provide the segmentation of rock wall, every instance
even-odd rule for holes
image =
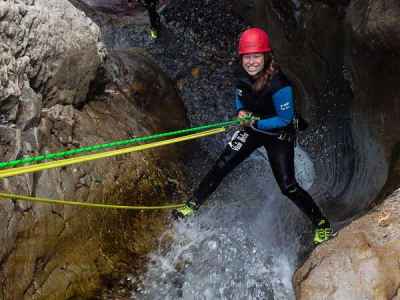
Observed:
[[[296,271],[292,278],[292,282],[295,290],[297,300],[309,299],[399,299],[400,295],[400,192],[399,189],[381,205],[363,217],[355,221],[339,232],[337,237],[317,247],[303,266]]]
[[[230,0],[236,9],[251,23],[264,29],[270,34],[273,49],[282,67],[292,79],[297,90],[296,102],[304,114],[312,123],[311,129],[300,141],[312,155],[316,164],[317,179],[313,188],[313,194],[326,213],[335,222],[345,221],[360,215],[388,195],[399,186],[399,138],[400,128],[397,123],[400,116],[399,104],[400,46],[400,5],[398,1],[389,0],[309,1],[252,1]],[[338,236],[318,247],[291,278],[297,299],[398,299],[400,294],[399,243],[400,230],[399,207],[399,190],[367,214],[341,230]]]
[[[398,169],[399,128],[395,125],[399,117],[398,99],[399,95],[399,3],[393,0],[293,1],[287,0],[261,1],[229,0],[250,24],[266,29],[271,37],[273,49],[283,69],[295,83],[297,107],[312,124],[300,141],[313,157],[318,177],[311,192],[332,220],[340,222],[360,213],[367,208]],[[66,1],[58,0],[0,1],[0,144],[0,160],[5,161],[144,135],[184,127],[187,123],[184,109],[169,81],[144,53],[135,50],[108,54],[100,40],[100,29],[89,19]],[[148,248],[154,246],[154,234],[165,225],[165,219],[138,213],[97,211],[0,199],[1,226],[0,275],[2,286],[0,298],[9,299],[59,299],[86,295],[99,284],[101,276],[124,266],[124,257],[143,262]],[[178,165],[183,161],[181,152],[173,147],[160,151],[151,151],[0,180],[0,191],[49,198],[94,202],[126,204],[156,204],[171,198],[183,189],[172,179],[181,176]],[[333,244],[343,249],[339,260],[333,256],[326,261],[340,262],[355,279],[361,271],[370,270],[377,295],[370,291],[368,286],[327,286],[325,295],[336,289],[337,299],[345,299],[346,295],[396,296],[398,284],[398,270],[392,265],[388,277],[384,274],[388,263],[381,254],[385,249],[396,261],[397,218],[385,230],[378,226],[367,226],[368,216],[326,245],[329,256],[335,253],[328,248]],[[320,277],[331,274],[330,265],[323,263],[325,252],[321,250],[304,266],[306,275],[311,270]],[[313,288],[299,269],[294,281],[297,296],[311,299]],[[390,228],[386,241],[390,248],[380,245],[372,236]],[[356,269],[343,258],[352,256],[353,250],[362,267]],[[396,208],[391,199],[384,204]],[[345,244],[352,238],[355,245]],[[398,185],[395,180],[388,189]],[[143,224],[151,224],[145,231]],[[309,267],[317,261],[318,267]],[[132,231],[137,238],[132,240]]]
[[[187,127],[184,108],[169,80],[149,58],[137,51],[108,53],[100,40],[100,30],[92,21],[68,2],[63,0],[31,1],[0,1],[0,72],[1,76],[0,93],[0,161],[6,161],[127,139]],[[154,246],[157,233],[166,223],[163,213],[145,215],[138,212],[118,212],[0,199],[0,265],[0,299],[56,299],[87,297],[98,287],[103,276],[121,268],[127,255],[143,262],[147,248]],[[153,150],[7,178],[0,181],[0,191],[7,193],[72,201],[134,205],[155,205],[172,201],[183,189],[175,179],[183,176],[179,170],[179,163],[184,162],[182,150],[172,146],[165,149]],[[145,230],[139,230],[145,224],[150,224]],[[130,234],[136,231],[135,239]]]
[[[352,132],[357,141],[358,146],[356,150],[360,153],[360,157],[365,157],[363,164],[367,166],[372,162],[378,162],[384,159],[383,165],[390,170],[388,174],[376,169],[375,177],[387,178],[386,183],[378,196],[380,198],[390,195],[392,191],[398,187],[398,174],[394,167],[399,161],[399,137],[400,129],[396,121],[399,117],[400,81],[399,77],[400,69],[398,65],[400,61],[400,4],[396,1],[351,1],[346,11],[344,26],[344,32],[346,41],[345,54],[345,62],[351,76],[352,86],[355,93],[352,115]],[[353,182],[362,185],[368,179],[363,176],[357,176]],[[381,187],[380,180],[371,180],[371,184],[377,184]]]
[[[397,156],[392,156],[392,151],[399,140],[399,128],[394,120],[399,118],[398,101],[400,92],[398,88],[399,34],[399,4],[395,1],[289,1],[251,1],[231,0],[232,5],[253,25],[265,29],[270,36],[273,50],[280,64],[294,82],[296,89],[296,101],[299,109],[311,123],[311,129],[299,140],[313,157],[318,175],[312,193],[331,219],[339,222],[358,214],[366,209],[375,198],[387,180],[391,163]]]
[[[27,1],[28,5],[18,1],[2,1],[1,5],[2,59],[2,86],[0,102],[2,111],[16,106],[18,98],[21,94],[21,90],[27,81],[32,89],[43,97],[42,101],[43,107],[50,107],[57,103],[66,104],[82,105],[89,88],[89,84],[93,80],[95,73],[105,56],[105,48],[99,41],[99,29],[91,20],[85,17],[83,12],[77,10],[67,1],[37,1]]]

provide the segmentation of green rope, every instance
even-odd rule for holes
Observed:
[[[37,162],[46,159],[50,159],[62,157],[96,150],[101,149],[133,143],[145,141],[175,135],[181,134],[213,128],[222,127],[242,122],[245,120],[254,118],[250,115],[243,118],[207,125],[186,129],[180,130],[149,136],[137,138],[121,141],[88,147],[75,149],[56,153],[52,153],[34,157],[21,159],[5,162],[0,162],[0,168],[33,162]]]

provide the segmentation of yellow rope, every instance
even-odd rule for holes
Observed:
[[[56,200],[41,198],[37,198],[19,195],[14,195],[10,194],[0,193],[0,198],[7,198],[11,199],[28,201],[48,203],[65,205],[78,206],[97,208],[112,208],[116,209],[137,210],[150,210],[167,209],[178,208],[183,206],[186,204],[181,204],[166,206],[126,206],[114,205],[98,204],[92,203],[74,202],[70,201]]]
[[[193,139],[223,132],[225,131],[225,128],[218,128],[190,135],[189,135],[158,142],[127,148],[105,152],[89,155],[55,161],[38,164],[3,170],[0,171],[0,178],[3,178],[54,168],[97,159],[114,156],[156,147]],[[186,204],[181,204],[165,206],[129,206],[111,205],[79,202],[67,201],[33,197],[0,193],[0,197],[18,200],[38,202],[75,206],[79,206],[97,208],[108,208],[132,210],[153,210],[178,208],[183,206]]]
[[[48,162],[43,163],[39,164],[31,165],[15,168],[2,170],[0,172],[0,178],[4,178],[48,169],[53,168],[60,167],[77,163],[108,157],[120,155],[128,153],[161,146],[197,138],[224,132],[226,128],[218,128],[198,133],[180,137],[152,143],[116,150],[94,154],[72,158]]]

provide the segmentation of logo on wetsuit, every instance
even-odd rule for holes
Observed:
[[[288,102],[285,103],[280,105],[280,107],[282,111],[285,110],[290,109],[290,103]]]
[[[244,131],[236,131],[233,135],[231,141],[228,143],[232,150],[239,151],[243,145],[246,141],[249,134]]]

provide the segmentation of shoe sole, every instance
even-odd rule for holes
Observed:
[[[184,215],[183,214],[179,212],[174,210],[174,211],[171,212],[172,215],[175,220],[178,220],[184,218]]]

